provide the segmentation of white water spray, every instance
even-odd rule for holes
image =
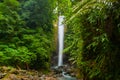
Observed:
[[[63,54],[64,40],[64,23],[63,25],[64,16],[59,16],[58,27],[58,38],[59,46],[58,59],[58,66],[62,66],[63,64]]]

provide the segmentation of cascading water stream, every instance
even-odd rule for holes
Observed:
[[[58,76],[59,73],[58,80],[78,80],[76,78],[71,76],[71,75],[65,73],[67,73],[66,70],[65,68],[64,70],[65,66],[64,64],[63,66],[63,55],[64,41],[64,26],[63,22],[64,20],[64,16],[59,16],[58,25],[58,44],[59,42],[58,47],[59,47],[58,56],[58,65],[54,67],[52,67],[52,71],[53,69],[54,71]]]
[[[58,59],[58,66],[62,66],[63,64],[63,54],[64,40],[64,26],[63,22],[64,20],[64,16],[59,16],[58,29],[58,38],[59,46]]]

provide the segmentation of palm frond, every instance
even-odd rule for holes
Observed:
[[[111,6],[112,4],[112,2],[116,1],[114,0],[83,0],[79,2],[72,8],[73,15],[69,18],[70,19],[66,22],[68,22],[72,20],[79,15],[81,15],[87,13],[92,9],[96,8],[100,10],[102,10],[106,5]]]

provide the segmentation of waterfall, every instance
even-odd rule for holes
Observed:
[[[56,73],[56,75],[60,74],[59,75],[58,77],[57,75],[58,80],[77,80],[75,77],[71,76],[71,71],[69,74],[69,69],[71,69],[71,67],[69,67],[66,65],[67,66],[63,65],[63,55],[64,41],[64,26],[63,22],[64,20],[64,16],[59,16],[58,23],[58,44],[59,42],[58,47],[59,47],[58,50],[58,65],[57,66],[53,66],[51,69]],[[68,69],[67,70],[67,68],[68,68]],[[67,73],[67,71],[68,71],[68,72]]]
[[[58,38],[59,46],[58,59],[58,66],[62,66],[63,64],[63,54],[64,40],[64,24],[62,23],[64,19],[64,16],[59,16],[58,27]]]

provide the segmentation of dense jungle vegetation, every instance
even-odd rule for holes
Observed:
[[[53,34],[52,32],[53,26],[52,21],[53,23],[53,5],[51,1],[49,0],[8,0],[1,0],[0,3],[0,65],[8,65],[16,67],[25,68],[25,69],[32,68],[38,69],[41,68],[49,68],[50,54],[53,50],[51,47],[52,43],[52,38],[51,38]]]
[[[64,51],[70,53],[71,57],[71,59],[76,66],[79,70],[80,75],[85,79],[83,80],[119,80],[120,78],[120,61],[119,63],[120,57],[120,13],[120,1],[118,0],[73,0],[73,2],[71,4],[70,12],[71,13],[67,14],[67,30],[68,28],[66,35],[66,44],[67,48]]]
[[[66,26],[65,37],[65,46],[64,53],[70,55],[69,59],[72,63],[77,69],[78,73],[79,73],[77,77],[79,78],[83,78],[83,80],[120,80],[120,24],[120,1],[118,0],[0,0],[0,66],[11,66],[19,68],[28,69],[39,69],[43,68],[46,69],[50,69],[50,65],[51,57],[52,53],[56,50],[54,46],[54,36],[53,36],[56,29],[54,29],[53,23],[57,23],[57,18],[60,14],[65,16],[65,22],[64,22]]]

